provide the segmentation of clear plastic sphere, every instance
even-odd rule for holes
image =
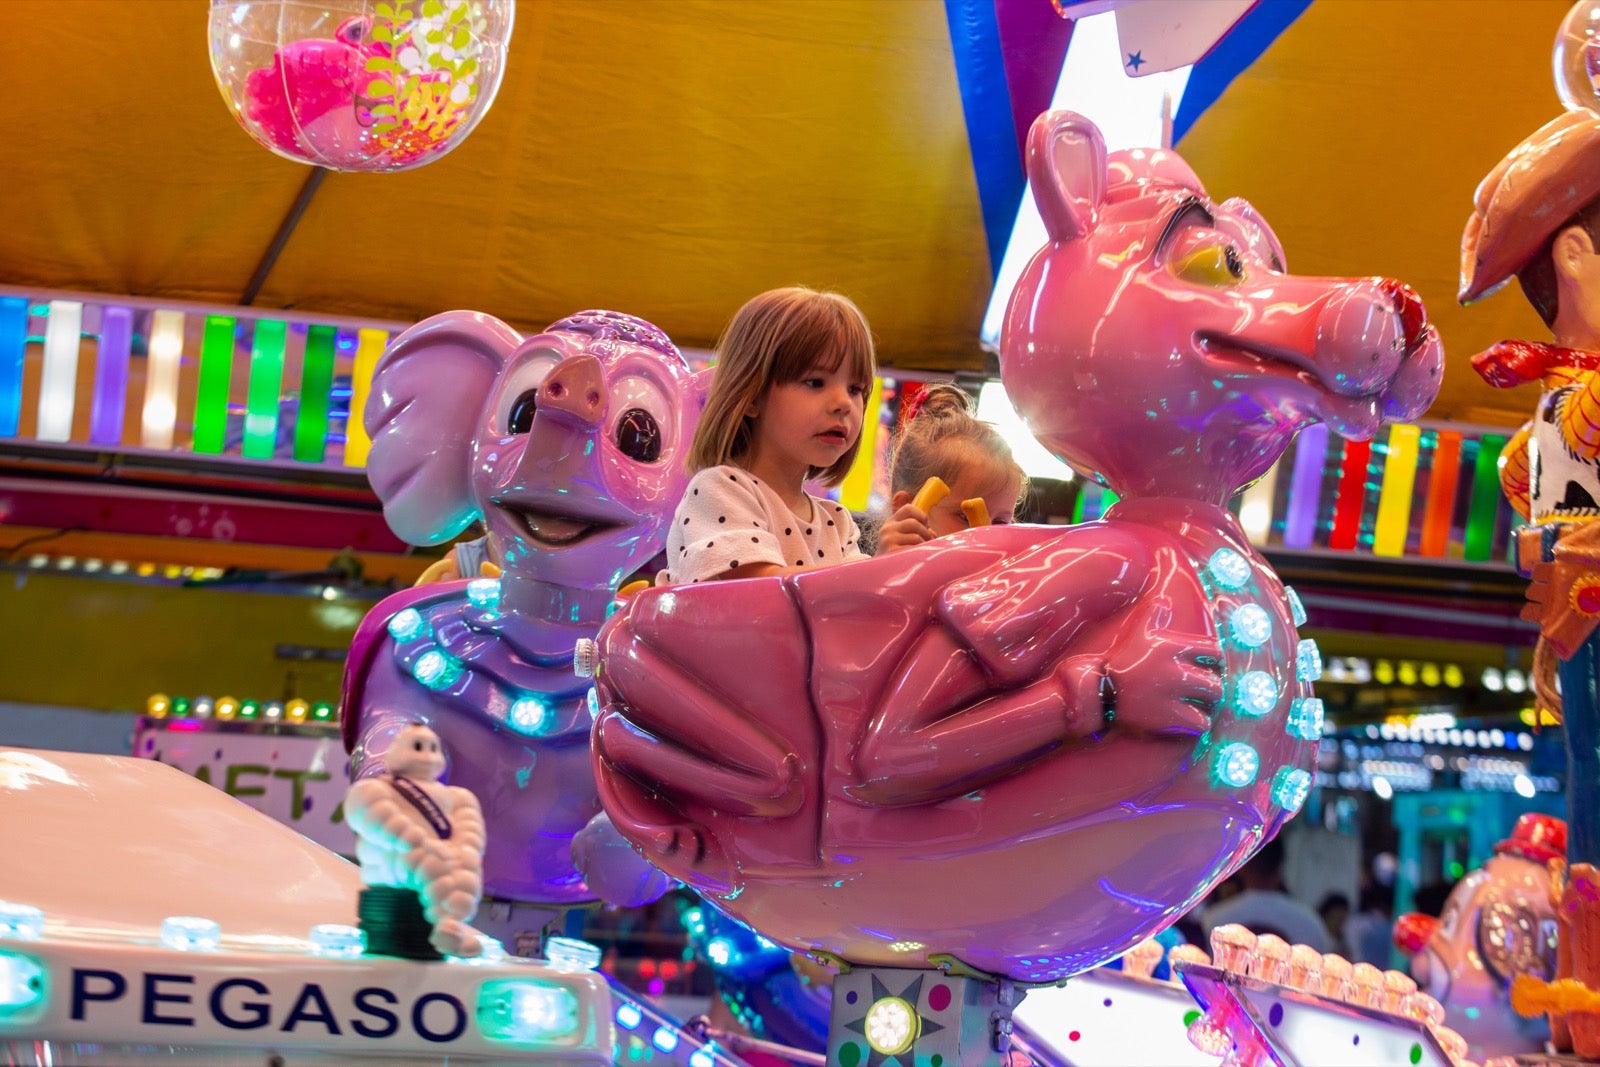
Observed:
[[[1579,0],[1566,15],[1557,34],[1553,54],[1553,70],[1557,94],[1569,110],[1584,108],[1600,111],[1600,0]]]
[[[213,71],[224,98],[241,125],[262,145],[288,159],[343,171],[401,171],[432,162],[459,144],[491,108],[503,75],[514,16],[513,0],[326,0],[322,2],[213,0],[210,15],[210,51]]]

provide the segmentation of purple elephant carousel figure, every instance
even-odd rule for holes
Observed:
[[[666,334],[645,321],[613,312],[587,310],[527,338],[491,316],[455,311],[430,318],[401,334],[378,362],[364,424],[373,440],[367,470],[391,528],[406,541],[421,545],[442,543],[480,520],[501,575],[420,586],[388,597],[362,621],[352,645],[344,682],[342,724],[356,779],[384,774],[383,755],[396,732],[417,721],[437,732],[449,762],[444,781],[469,787],[480,799],[489,839],[484,861],[485,897],[554,908],[597,899],[624,905],[652,900],[672,884],[617,836],[600,810],[591,768],[589,687],[571,671],[574,646],[597,634],[621,580],[654,558],[687,479],[683,460],[705,389]]]
[[[1099,130],[1077,114],[1055,111],[1036,120],[1028,144],[1028,171],[1049,235],[1011,294],[1001,345],[1002,380],[1035,434],[1051,451],[1122,497],[1103,520],[1072,527],[984,526],[881,557],[805,574],[646,590],[600,632],[594,760],[603,803],[618,829],[651,860],[772,940],[858,968],[943,969],[1017,983],[1053,982],[1111,960],[1174,921],[1273,835],[1306,798],[1321,722],[1316,645],[1296,635],[1304,613],[1225,507],[1230,498],[1265,473],[1303,427],[1322,419],[1346,437],[1370,438],[1386,420],[1415,418],[1437,394],[1443,351],[1415,293],[1396,281],[1291,276],[1277,238],[1246,201],[1213,202],[1192,170],[1169,150],[1106,152]],[[908,979],[834,997],[834,1034],[871,1033],[865,1007],[901,993],[925,1024],[951,1001]]]

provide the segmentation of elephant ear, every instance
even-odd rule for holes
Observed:
[[[483,427],[482,410],[510,353],[520,344],[521,335],[500,320],[477,312],[453,311],[431,317],[399,334],[377,363],[363,422],[372,443],[367,462],[368,479],[382,502],[386,520],[397,536],[410,544],[429,545],[448,541],[480,516],[470,479],[476,440]]]

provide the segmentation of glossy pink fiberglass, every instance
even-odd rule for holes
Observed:
[[[1314,644],[1296,635],[1304,614],[1221,505],[1274,461],[1302,425],[1325,418],[1343,433],[1370,435],[1384,418],[1416,416],[1435,394],[1443,353],[1415,295],[1396,282],[1290,277],[1274,236],[1246,203],[1213,204],[1187,166],[1169,151],[1105,154],[1098,130],[1076,114],[1048,113],[1033,125],[1028,169],[1051,236],[1013,293],[1001,346],[1004,384],[1047,446],[1085,471],[1098,473],[1124,498],[1104,520],[1075,527],[984,527],[870,560],[802,575],[659,589],[641,594],[603,630],[595,756],[602,801],[618,828],[650,858],[774,940],[865,964],[917,967],[944,953],[982,971],[1037,982],[1105,963],[1172,921],[1239,865],[1303,803],[1322,716],[1309,684],[1321,670]]]

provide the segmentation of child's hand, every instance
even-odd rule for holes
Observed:
[[[878,552],[882,554],[914,546],[933,539],[934,535],[929,526],[927,513],[913,503],[907,503],[898,508],[880,527],[877,538]]]

